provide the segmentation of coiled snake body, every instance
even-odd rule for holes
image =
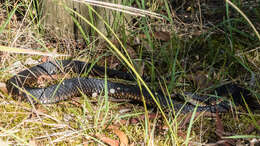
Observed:
[[[155,103],[151,96],[145,88],[133,85],[125,84],[109,81],[108,80],[105,84],[105,80],[101,79],[92,78],[84,77],[78,77],[64,80],[64,81],[58,84],[49,86],[44,88],[32,88],[25,84],[25,83],[29,81],[36,80],[41,75],[52,75],[64,72],[66,73],[72,71],[78,74],[86,73],[89,69],[91,65],[85,63],[85,62],[77,61],[64,60],[60,61],[51,61],[40,64],[32,67],[19,73],[11,78],[7,82],[7,88],[9,93],[16,97],[22,97],[22,99],[30,99],[45,104],[55,103],[64,100],[66,100],[72,97],[79,96],[83,93],[89,96],[96,97],[97,94],[103,93],[107,87],[108,95],[115,98],[142,101],[142,95],[143,95],[147,104],[151,105],[155,105]],[[181,108],[181,112],[187,112],[191,111],[195,109],[195,105],[177,103],[169,97],[164,95],[161,91],[152,91],[160,105],[165,108],[170,107],[174,107],[174,110],[179,111]],[[198,106],[196,111],[207,111],[216,112],[216,110],[223,112],[228,110],[229,106],[225,103],[222,102],[216,105]],[[122,79],[129,80],[133,80],[133,77],[129,74],[121,74],[114,70],[107,69],[107,76],[115,76]],[[97,66],[93,66],[94,70],[102,71],[106,70],[104,68]],[[194,97],[198,99],[200,97]]]

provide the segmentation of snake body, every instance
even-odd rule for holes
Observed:
[[[105,90],[108,91],[108,96],[120,99],[127,99],[139,101],[142,101],[142,95],[148,105],[156,105],[153,99],[145,87],[141,86],[141,88],[138,86],[109,81],[105,81],[104,79],[91,78],[87,77],[78,77],[67,79],[63,81],[58,84],[42,88],[37,88],[29,87],[26,83],[29,81],[37,80],[40,75],[52,75],[62,73],[67,73],[73,71],[74,73],[81,74],[87,73],[90,67],[91,69],[91,65],[80,61],[62,60],[60,61],[51,61],[40,64],[32,67],[20,72],[16,75],[11,78],[7,81],[7,85],[8,93],[13,95],[15,97],[20,97],[26,100],[30,100],[34,102],[39,102],[43,104],[47,104],[56,103],[60,101],[67,100],[73,97],[79,96],[83,94],[90,96],[95,97],[99,94],[104,94]],[[163,108],[172,107],[177,111],[182,110],[180,111],[185,113],[192,111],[197,107],[194,105],[177,103],[168,96],[164,96],[161,90],[157,91],[152,91],[153,95],[155,95],[157,101]],[[202,106],[198,106],[197,111],[223,112],[228,111],[229,107],[226,103],[219,103],[221,104]],[[134,79],[132,75],[124,73],[118,73],[118,71],[110,69],[107,69],[107,76],[115,76],[122,79],[128,80],[132,80]],[[106,70],[104,68],[94,65],[92,69],[95,70],[102,71]]]

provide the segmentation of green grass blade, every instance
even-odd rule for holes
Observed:
[[[14,6],[14,9],[9,13],[6,21],[5,20],[5,24],[4,22],[0,28],[0,35],[5,28],[6,28],[7,24],[10,24],[8,23],[12,20],[11,19],[20,5],[19,3],[15,8]]]

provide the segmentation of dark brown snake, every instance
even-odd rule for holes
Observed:
[[[37,80],[38,77],[42,75],[47,75],[49,76],[62,73],[75,72],[73,73],[82,74],[88,72],[91,65],[84,62],[78,61],[63,60],[59,61],[51,61],[40,64],[32,67],[26,70],[20,72],[16,75],[11,78],[7,81],[7,85],[8,93],[13,95],[15,97],[21,97],[21,99],[26,100],[30,99],[31,101],[46,104],[56,103],[60,101],[66,100],[73,97],[81,96],[83,93],[89,96],[95,97],[99,94],[104,93],[106,88],[109,96],[120,99],[127,99],[139,101],[142,101],[142,95],[143,95],[147,104],[152,105],[156,105],[152,97],[144,87],[140,88],[139,86],[120,83],[109,81],[105,83],[105,79],[100,79],[84,77],[77,77],[65,80],[58,84],[53,85],[43,88],[37,88],[29,87],[26,83]],[[160,91],[152,91],[156,98],[158,102],[162,107],[166,109],[170,107],[174,107],[174,110],[178,111],[180,110],[184,113],[189,112],[194,110],[196,106],[189,104],[177,103],[173,98],[166,96]],[[249,91],[232,84],[228,85],[222,86],[214,90],[221,96],[220,92],[234,96],[236,96],[234,100],[241,100],[241,94],[248,97]],[[196,111],[224,112],[228,111],[230,107],[226,100],[215,105],[198,106]],[[115,77],[126,80],[134,80],[133,76],[129,74],[110,69],[107,69],[107,76]],[[94,65],[92,69],[97,71],[104,72],[105,68]],[[192,96],[193,99],[202,101],[203,99],[199,96]],[[211,98],[208,99],[215,100]]]

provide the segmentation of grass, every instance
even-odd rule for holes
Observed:
[[[40,20],[31,5],[38,6],[38,3],[17,2],[12,8],[11,0],[1,4],[0,15],[0,49],[3,53],[1,59],[0,81],[4,82],[12,76],[9,72],[14,69],[11,65],[18,61],[24,62],[28,58],[38,59],[42,56],[68,54],[78,59],[94,62],[109,67],[118,64],[116,68],[128,68],[137,78],[137,83],[151,89],[165,88],[168,95],[174,92],[191,91],[202,92],[204,85],[199,84],[197,80],[187,76],[196,75],[201,80],[206,80],[216,86],[227,81],[235,81],[245,85],[253,82],[254,86],[250,87],[259,103],[259,70],[260,66],[259,51],[260,42],[257,27],[258,23],[248,19],[247,12],[234,7],[231,2],[227,1],[226,5],[231,5],[226,12],[227,17],[221,23],[208,25],[191,17],[191,23],[183,23],[173,15],[174,6],[166,1],[156,3],[151,1],[147,3],[143,0],[126,3],[126,5],[136,5],[140,8],[151,8],[160,15],[153,13],[145,13],[157,17],[141,17],[133,16],[125,22],[126,14],[113,11],[115,21],[112,26],[106,22],[108,18],[101,17],[92,10],[90,21],[71,9],[67,7],[67,11],[75,16],[80,17],[91,26],[93,35],[97,34],[103,38],[82,34],[88,47],[78,51],[72,41],[64,40],[51,34],[43,33],[42,29],[49,29],[43,27]],[[109,128],[110,125],[118,127],[129,139],[129,144],[139,145],[143,144],[150,145],[187,145],[191,144],[216,143],[217,136],[215,132],[216,126],[215,118],[200,115],[196,118],[194,111],[188,123],[182,125],[188,115],[166,112],[160,109],[156,112],[149,108],[125,102],[120,103],[108,101],[107,90],[105,90],[105,98],[92,99],[83,94],[82,98],[51,105],[42,105],[36,106],[15,100],[6,93],[1,92],[0,105],[1,117],[0,128],[0,140],[7,143],[20,145],[37,144],[48,144],[52,145],[61,144],[99,144],[104,145],[103,137],[118,140],[119,136]],[[231,134],[224,136],[237,142],[250,141],[258,132],[246,133],[252,122],[256,127],[260,117],[258,113],[233,111],[233,113],[220,114],[225,132]],[[105,35],[93,24],[96,19],[106,24],[109,34]],[[170,37],[165,41],[160,40],[163,36],[157,34],[167,27],[171,29],[164,30]],[[149,86],[142,78],[142,74],[149,77],[152,81]],[[83,34],[83,29],[74,17],[74,22]],[[24,15],[21,22],[17,20],[18,13]],[[154,118],[150,118],[152,112],[157,114]],[[184,6],[195,7],[187,2]],[[137,14],[144,15],[144,11],[138,11]],[[58,51],[45,53],[48,49]],[[187,12],[188,15],[194,15],[196,12]],[[25,51],[19,48],[32,48]],[[101,45],[101,53],[97,51]],[[127,8],[130,12],[135,9]],[[256,12],[260,8],[254,8]],[[242,14],[237,16],[233,14]],[[139,42],[135,43],[137,38]],[[16,54],[18,52],[24,54]]]

